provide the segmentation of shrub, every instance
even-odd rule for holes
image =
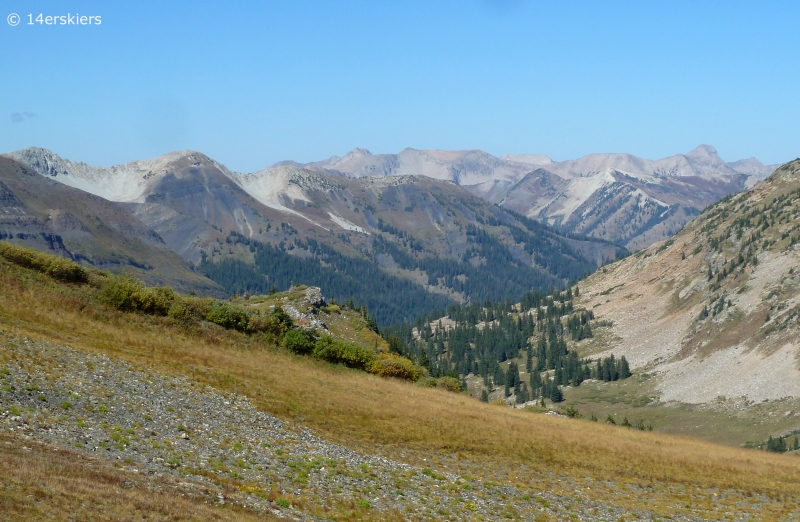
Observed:
[[[171,305],[167,313],[169,317],[182,324],[189,324],[194,316],[193,310],[191,308],[187,303],[182,300],[176,300]]]
[[[346,366],[359,369],[368,369],[372,364],[376,358],[375,353],[370,350],[348,342],[333,339],[331,336],[324,336],[316,341],[313,351],[313,355],[318,358],[329,362],[346,364]]]
[[[115,308],[122,311],[139,312],[155,315],[166,315],[178,297],[172,289],[163,287],[145,287],[143,283],[134,277],[126,275],[109,277],[101,286],[101,299]]]
[[[0,242],[0,255],[9,261],[21,266],[38,271],[52,278],[66,282],[87,282],[87,274],[84,268],[70,260],[53,255],[47,254],[31,249],[15,245],[5,242]]]
[[[309,332],[301,329],[292,329],[285,332],[283,336],[282,343],[284,347],[295,353],[302,354],[309,354],[314,350],[316,338]]]
[[[234,329],[241,331],[250,331],[253,329],[251,325],[249,312],[241,308],[222,301],[214,301],[205,317],[205,319],[225,328]]]
[[[116,309],[123,311],[138,311],[141,300],[141,293],[144,287],[141,281],[129,276],[112,276],[105,281],[101,287],[101,299]]]
[[[282,332],[290,330],[293,326],[293,321],[292,319],[281,306],[277,306],[270,314],[269,320]]]
[[[171,288],[163,287],[145,287],[140,295],[140,311],[148,314],[166,316],[177,297],[175,293]]]
[[[380,353],[369,369],[370,373],[385,377],[392,377],[406,380],[415,381],[419,378],[419,373],[410,360],[404,357],[391,353]]]
[[[439,388],[441,388],[451,392],[457,392],[459,393],[463,391],[461,383],[457,378],[451,377],[443,377],[438,379],[437,386]]]
[[[438,382],[436,378],[432,377],[426,377],[419,380],[418,383],[419,385],[425,387],[429,387],[433,388],[437,387]]]

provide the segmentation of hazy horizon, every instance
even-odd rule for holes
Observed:
[[[361,147],[375,153],[396,153],[405,148],[453,150],[480,149],[498,157],[507,154],[545,154],[558,161],[599,153],[622,152],[653,160],[689,151],[701,144],[712,144],[727,162],[754,157],[766,164],[782,163],[798,156],[793,132],[800,110],[799,36],[792,26],[800,13],[800,4],[674,3],[667,5],[628,3],[606,5],[474,0],[468,2],[410,3],[398,4],[298,2],[225,6],[146,2],[130,5],[80,1],[65,8],[58,2],[38,2],[34,6],[12,5],[5,10],[19,15],[20,25],[2,24],[0,43],[9,50],[0,61],[7,72],[0,101],[0,149],[5,152],[32,146],[45,147],[66,158],[106,166],[152,157],[174,150],[197,149],[236,171],[250,172],[281,161],[316,162]],[[101,25],[38,24],[35,17],[69,15],[102,16]]]

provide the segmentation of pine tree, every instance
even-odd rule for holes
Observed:
[[[520,381],[519,372],[519,368],[517,364],[512,361],[509,365],[506,379],[510,387],[515,387]]]
[[[480,401],[483,402],[487,402],[488,404],[488,394],[486,389],[483,389],[480,396]]]
[[[427,355],[426,350],[422,349],[424,350],[421,350],[420,356],[418,360],[419,365],[430,370],[431,368],[431,363]]]
[[[495,365],[494,379],[494,384],[497,386],[505,384],[506,378],[505,374],[502,369],[499,365]]]
[[[553,386],[551,390],[550,397],[551,400],[555,403],[559,403],[563,401],[564,400],[563,396],[563,392],[561,390],[558,386]]]
[[[622,356],[619,362],[619,379],[625,379],[631,376],[631,372],[627,361],[625,357],[626,356]]]

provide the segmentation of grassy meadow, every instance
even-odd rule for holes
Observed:
[[[632,508],[648,509],[666,517],[684,515],[723,520],[730,516],[767,520],[798,516],[800,458],[716,444],[685,437],[639,431],[578,419],[568,419],[482,403],[468,396],[377,376],[291,353],[275,346],[266,336],[224,329],[210,324],[185,326],[168,317],[121,312],[99,301],[96,288],[83,282],[63,283],[41,273],[0,259],[0,327],[5,333],[67,344],[79,350],[104,353],[165,374],[184,375],[197,382],[247,396],[257,408],[314,430],[318,435],[359,451],[376,453],[405,462],[500,484],[513,484],[535,495],[540,490]]]

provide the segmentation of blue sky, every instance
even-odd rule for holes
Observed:
[[[106,166],[186,148],[200,150],[237,171],[254,171],[286,158],[312,162],[362,146],[376,153],[398,152],[404,148],[481,149],[496,155],[511,153],[547,154],[559,161],[595,152],[627,152],[653,159],[687,151],[702,143],[713,144],[727,161],[754,156],[769,164],[800,157],[797,127],[800,117],[800,2],[556,2],[465,0],[454,2],[267,2],[103,2],[2,1],[3,15],[17,13],[23,18],[16,28],[0,21],[0,152],[36,145],[49,148],[64,157]],[[50,16],[76,14],[102,16],[101,26],[29,26],[28,14]]]

